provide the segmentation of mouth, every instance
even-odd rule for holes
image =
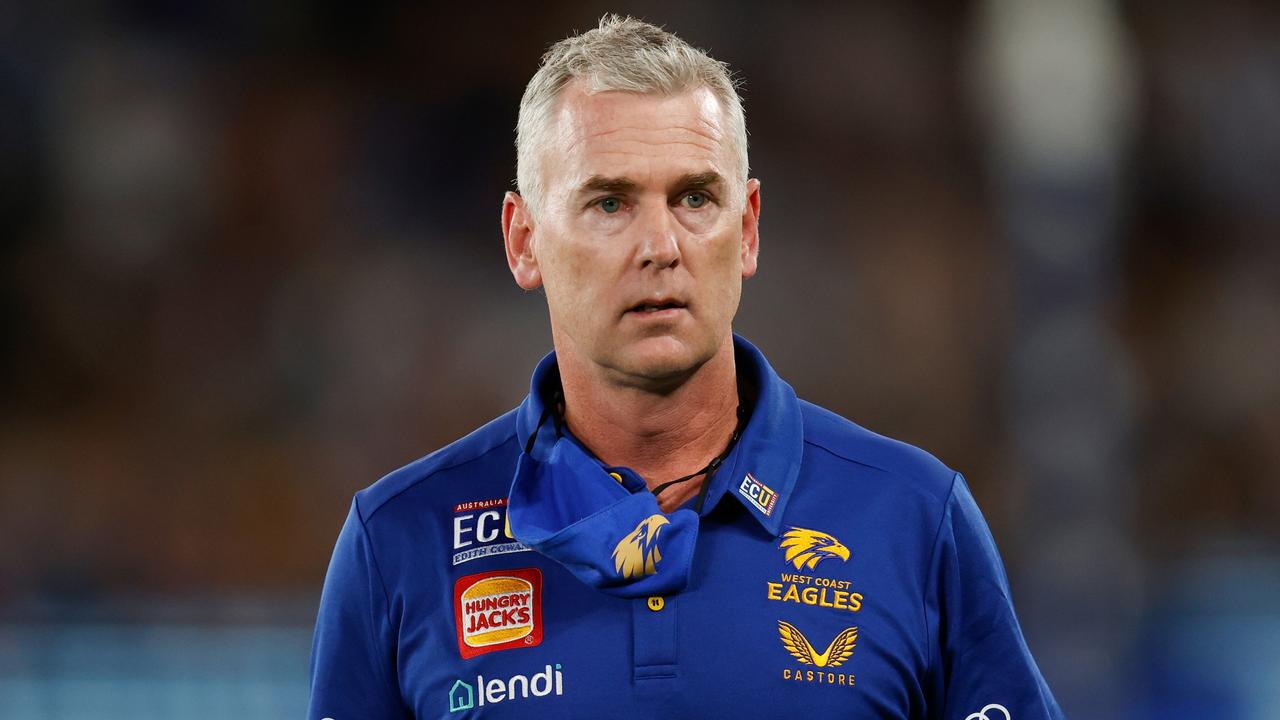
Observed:
[[[665,299],[659,299],[654,301],[647,301],[633,305],[627,311],[628,314],[633,313],[644,315],[651,315],[660,313],[667,311],[681,310],[686,309],[686,305],[680,301]]]

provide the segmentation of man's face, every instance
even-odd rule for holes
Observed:
[[[756,271],[759,182],[739,180],[727,118],[711,91],[700,89],[672,96],[609,92],[587,95],[575,83],[565,89],[551,123],[550,142],[541,151],[541,175],[544,191],[537,217],[531,217],[519,198],[510,195],[503,215],[512,270],[522,288],[545,287],[555,344],[563,361],[587,362],[620,383],[644,385],[685,376],[725,348],[740,297],[742,280]],[[527,253],[513,246],[513,221],[527,223]]]

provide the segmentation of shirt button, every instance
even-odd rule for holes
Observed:
[[[647,601],[647,606],[651,611],[658,612],[662,610],[665,606],[665,601],[663,597],[659,596],[650,596]]]
[[[610,472],[609,475],[616,480],[619,484],[623,484],[623,478],[619,473],[615,472]]]

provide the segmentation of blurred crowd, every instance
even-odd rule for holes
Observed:
[[[1263,2],[1027,2],[1052,11],[1029,19],[1014,0],[973,3],[688,3],[441,6],[364,3],[103,2],[0,7],[0,618],[39,619],[114,598],[267,595],[314,598],[352,492],[517,404],[550,340],[542,297],[518,291],[504,267],[497,210],[514,177],[513,131],[519,98],[546,45],[614,10],[662,24],[731,65],[744,81],[753,174],[763,180],[761,275],[747,283],[738,324],[801,394],[870,428],[925,447],[968,477],[1008,560],[1016,598],[1030,598],[1028,634],[1049,678],[1079,658],[1037,649],[1052,619],[1037,606],[1051,557],[1087,564],[1093,557],[1045,555],[1040,522],[1072,512],[1070,492],[1046,491],[1029,426],[1068,427],[1052,399],[1102,389],[1085,425],[1060,452],[1082,458],[1111,457],[1090,500],[1111,503],[1099,532],[1124,540],[1124,562],[1090,576],[1098,597],[1126,587],[1133,633],[1111,649],[1125,664],[1170,596],[1187,597],[1175,578],[1262,557],[1261,576],[1280,577],[1280,43],[1280,5]],[[1063,334],[1050,352],[1035,353],[1035,326],[1074,302],[1087,332]],[[1020,56],[1044,63],[1025,95]],[[1082,128],[1070,114],[1086,102],[1098,124]],[[1041,92],[1066,110],[1037,118]],[[1083,359],[1099,356],[1108,370],[1100,385]],[[1057,222],[1043,222],[1044,186]]]

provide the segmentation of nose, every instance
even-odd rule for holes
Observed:
[[[660,269],[675,267],[679,263],[681,254],[677,223],[669,208],[664,205],[645,213],[643,225],[640,229],[642,236],[638,259],[642,267],[653,267]]]

